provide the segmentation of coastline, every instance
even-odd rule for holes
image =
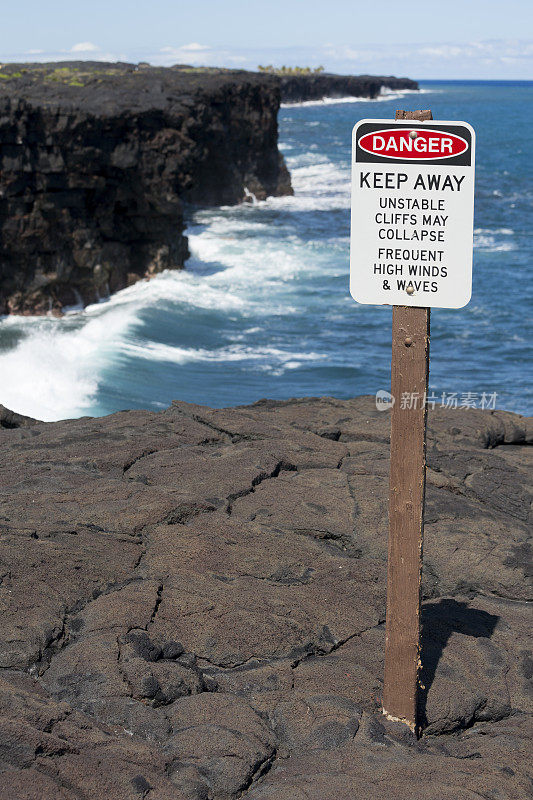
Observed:
[[[102,414],[133,406],[158,410],[176,397],[217,407],[252,402],[262,396],[286,397],[325,394],[343,398],[389,387],[390,311],[386,308],[359,308],[347,298],[348,243],[345,228],[349,213],[349,134],[354,117],[393,116],[397,101],[317,106],[281,109],[279,137],[293,177],[295,197],[278,197],[256,204],[187,210],[187,234],[192,255],[185,270],[168,271],[149,281],[142,281],[102,302],[61,318],[12,316],[2,321],[0,367],[4,376],[3,404],[44,420]],[[526,121],[510,134],[510,146],[478,176],[476,204],[474,294],[472,303],[461,313],[437,312],[433,314],[431,388],[436,394],[498,392],[497,405],[521,413],[532,412],[531,389],[522,365],[527,357],[528,328],[513,329],[513,316],[527,320],[527,299],[518,288],[527,277],[531,253],[529,236],[530,194],[525,157],[517,156],[515,147],[527,129]],[[523,108],[531,89],[481,87],[465,88],[454,83],[448,90],[439,84],[436,94],[402,101],[415,107],[437,105],[449,116],[452,105],[462,119],[471,119],[491,148],[498,143],[487,112],[494,95],[511,108]],[[507,283],[509,269],[518,280]]]
[[[289,174],[277,146],[277,115],[280,97],[278,83],[270,77],[241,71],[162,68],[100,62],[62,62],[58,64],[2,65],[0,95],[4,118],[2,134],[3,164],[3,270],[0,282],[0,311],[23,314],[61,313],[63,306],[86,305],[165,269],[181,269],[188,255],[183,218],[183,202],[209,206],[243,201],[247,190],[259,198],[292,193]]]
[[[311,100],[287,101],[281,101],[280,108],[305,107],[320,106],[351,103],[377,102],[385,102],[394,99],[398,99],[412,95],[417,96],[425,94],[427,90],[421,88],[417,89],[410,89],[384,90],[374,97],[355,96],[351,95],[341,96],[326,96],[316,99]]]
[[[183,202],[204,206],[217,206],[292,193],[290,177],[277,144],[277,115],[281,97],[304,99],[345,92],[368,98],[376,97],[385,86],[388,90],[417,87],[416,83],[407,79],[322,75],[280,77],[234,70],[176,67],[166,68],[99,62],[65,62],[45,64],[1,64],[0,98],[5,120],[0,146],[4,149],[3,242],[3,273],[0,283],[0,312],[20,314],[61,314],[65,307],[84,306],[163,270],[182,268],[189,254],[184,228]]]

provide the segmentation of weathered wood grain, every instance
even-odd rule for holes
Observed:
[[[428,385],[430,308],[395,306],[393,310],[391,380],[391,392],[396,401],[392,409],[389,511],[389,527],[387,607],[383,709],[386,715],[406,722],[413,731],[417,725],[417,704],[420,664],[419,644],[420,638],[420,594],[423,542],[423,520],[426,462],[426,394]],[[432,120],[431,110],[411,112],[397,111],[395,119]]]

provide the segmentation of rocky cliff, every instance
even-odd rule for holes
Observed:
[[[160,413],[133,410],[108,417],[43,424],[5,411],[0,414],[1,545],[0,586],[0,800],[237,800],[355,800],[476,800],[523,800],[530,795],[531,695],[532,665],[528,552],[531,529],[531,421],[505,412],[436,409],[429,412],[427,493],[423,591],[420,716],[425,732],[418,742],[404,726],[388,722],[380,712],[385,613],[389,419],[368,397],[347,401],[327,399],[260,403],[250,407],[217,411],[180,402]]]
[[[259,198],[291,192],[290,178],[277,147],[277,114],[281,92],[276,78],[244,72],[187,68],[156,68],[140,65],[77,62],[54,64],[1,65],[0,74],[0,313],[43,313],[77,303],[90,303],[139,279],[164,269],[182,267],[187,256],[187,242],[183,232],[183,200],[205,205],[240,202],[247,189]]]
[[[297,102],[321,99],[325,97],[362,97],[372,99],[378,97],[383,89],[398,90],[419,90],[418,82],[405,78],[398,78],[391,76],[348,76],[325,73],[312,74],[304,75],[284,75],[279,77],[283,102]]]

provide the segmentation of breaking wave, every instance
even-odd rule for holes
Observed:
[[[395,100],[410,95],[418,95],[430,93],[435,93],[435,90],[422,89],[412,90],[414,89],[394,90],[387,87],[382,87],[378,96],[374,98],[352,96],[338,97],[325,97],[320,99],[314,100],[281,103],[281,108],[286,108],[324,106],[351,103],[372,103]]]
[[[323,156],[311,153],[289,158],[295,192],[295,197],[269,198],[266,202],[196,212],[188,229],[191,258],[185,271],[168,271],[123,290],[107,300],[78,311],[72,310],[63,319],[6,317],[0,324],[5,350],[0,352],[0,369],[4,378],[1,402],[8,407],[46,421],[110,410],[97,401],[101,386],[126,363],[157,362],[177,365],[239,362],[243,368],[279,376],[302,365],[324,360],[325,354],[291,347],[292,343],[273,345],[255,343],[261,328],[245,322],[299,313],[295,286],[314,273],[344,274],[347,267],[329,264],[317,238],[315,259],[308,258],[310,241],[286,229],[286,237],[280,230],[281,219],[313,211],[344,210],[349,207],[349,169],[337,166]],[[200,347],[151,341],[145,316],[153,314],[155,309],[173,320],[177,330],[202,314],[209,316],[209,328],[220,329],[228,317],[237,320],[242,332],[233,332],[225,345]],[[343,253],[348,245],[348,237],[330,236],[329,246]],[[252,342],[238,342],[239,337]]]
[[[358,116],[372,116],[375,100],[344,99],[312,104],[322,108],[285,109],[280,115],[280,146],[290,167],[295,195],[257,202],[251,194],[244,205],[190,211],[187,233],[192,254],[186,270],[165,272],[149,281],[141,281],[98,304],[69,313],[62,318],[7,318],[0,321],[1,403],[19,412],[47,420],[106,413],[123,408],[161,408],[176,398],[217,406],[251,402],[259,398],[328,394],[347,397],[388,386],[390,359],[390,309],[355,305],[348,293],[350,176],[350,131]],[[523,368],[526,344],[497,332],[509,330],[508,310],[528,318],[522,280],[501,283],[506,276],[527,274],[530,257],[530,206],[524,199],[529,191],[525,169],[514,168],[516,153],[509,147],[498,167],[500,194],[494,196],[495,174],[486,168],[478,170],[476,207],[474,301],[462,311],[437,311],[432,317],[436,356],[432,364],[432,383],[436,391],[499,391],[499,404],[524,410],[532,401]],[[462,107],[456,86],[448,94],[440,87],[424,92],[441,91],[442,115],[467,117],[481,89],[466,90]],[[485,133],[492,130],[493,120],[488,114]],[[509,297],[509,303],[500,303],[502,294]],[[390,93],[379,100],[395,100]]]

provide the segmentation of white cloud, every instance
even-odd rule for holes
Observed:
[[[177,47],[169,46],[162,47],[159,52],[144,59],[155,65],[165,66],[177,63],[188,63],[196,65],[212,64],[210,57],[212,52],[210,48],[196,43],[189,44]]]
[[[184,45],[179,49],[186,51],[207,51],[211,49],[208,46],[193,42],[189,44]]]
[[[150,55],[144,54],[143,59],[154,65],[161,66],[168,66],[178,63],[185,63],[197,66],[220,66],[237,65],[252,69],[256,69],[259,62],[256,55],[251,57],[246,51],[235,51],[218,48],[214,48],[194,42],[178,46],[163,46],[157,53]]]
[[[419,55],[437,58],[456,58],[464,54],[464,49],[459,46],[443,45],[444,46],[422,47],[419,51]]]
[[[187,44],[176,46],[164,46],[156,53],[144,59],[155,65],[162,66],[166,66],[178,63],[188,63],[197,66],[210,66],[223,63],[219,60],[225,58],[228,62],[233,59],[244,60],[246,63],[247,58],[237,55],[233,55],[229,52],[217,50],[197,42],[192,42]]]
[[[378,45],[355,47],[349,44],[338,46],[326,45],[316,50],[307,52],[305,63],[302,53],[295,53],[292,59],[285,61],[289,64],[304,63],[311,65],[322,62],[329,71],[352,73],[368,72],[378,74],[406,74],[415,78],[533,79],[533,40],[486,40],[463,43],[447,42],[431,42],[415,44],[404,43],[385,47]]]
[[[70,50],[71,53],[90,53],[99,51],[100,49],[98,46],[91,42],[81,42],[74,45]]]
[[[20,61],[31,57],[40,61],[67,60],[73,57],[111,61],[120,60],[134,62],[145,61],[157,66],[168,66],[179,63],[187,63],[196,66],[231,66],[255,70],[259,64],[312,66],[324,65],[327,71],[348,74],[393,74],[420,79],[428,78],[457,79],[467,78],[488,79],[533,79],[533,40],[484,40],[462,43],[437,41],[414,44],[405,43],[383,46],[379,44],[359,45],[355,42],[335,46],[329,43],[317,47],[223,48],[192,42],[174,46],[166,45],[155,51],[144,49],[131,49],[128,53],[105,52],[91,42],[79,42],[69,50],[50,52],[15,53],[3,58],[7,61]]]
[[[26,51],[22,53],[13,53],[3,59],[3,63],[12,62],[32,61],[37,63],[68,61],[72,61],[73,57],[77,60],[87,60],[105,62],[131,61],[131,54],[127,54],[114,52],[106,52],[98,49],[89,51],[83,50],[75,50],[71,48],[70,50],[51,51],[47,51],[40,49],[34,49]]]

